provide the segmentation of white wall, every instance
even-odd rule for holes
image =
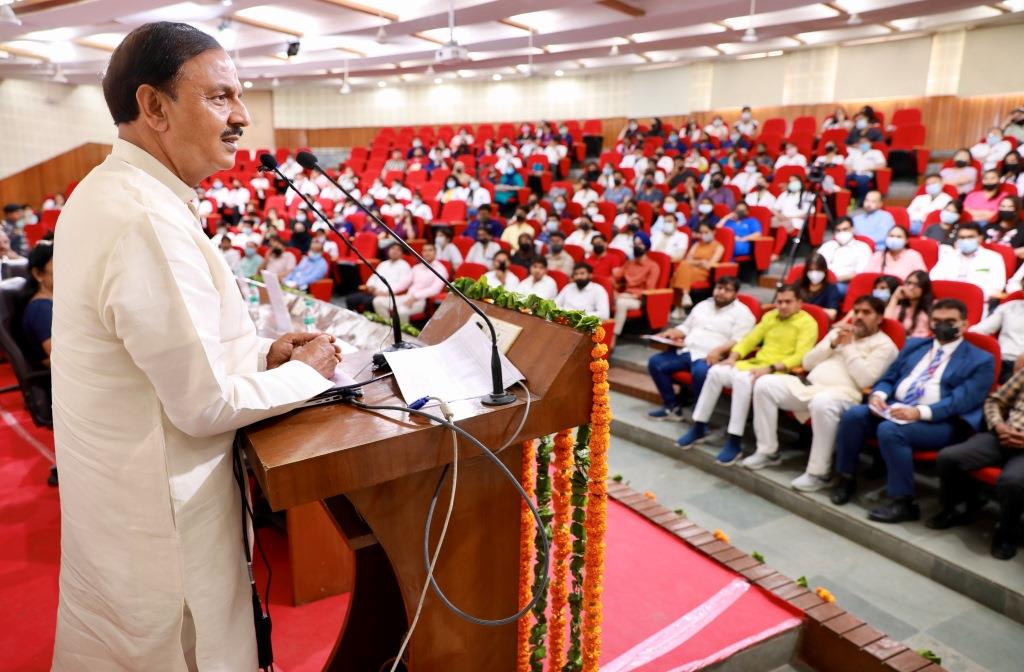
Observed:
[[[986,95],[1019,91],[1024,91],[1024,25],[1020,24],[1009,25],[967,32],[963,47],[963,57],[959,83],[959,92],[961,96]]]
[[[835,87],[836,100],[905,96],[925,96],[931,47],[931,38],[916,38],[883,43],[839,48]]]
[[[115,136],[115,129],[99,86],[67,86],[58,84],[18,80],[2,80],[0,86],[0,134],[3,139],[0,155],[0,177],[5,177],[88,142],[111,143]]]

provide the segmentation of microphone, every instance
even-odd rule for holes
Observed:
[[[349,240],[347,236],[340,230],[316,206],[307,195],[300,192],[295,186],[293,182],[280,171],[276,158],[268,153],[260,154],[261,171],[272,171],[292,189],[309,207],[312,211],[338,235],[348,248],[383,283],[389,294],[391,305],[391,319],[393,335],[393,345],[387,350],[395,350],[415,347],[402,339],[401,322],[398,311],[396,297],[390,284]]]
[[[300,151],[295,159],[304,169],[317,171],[349,198],[366,214],[388,233],[406,252],[414,257],[444,283],[448,291],[460,297],[486,324],[489,330],[492,342],[491,357],[492,392],[482,399],[482,403],[489,406],[497,406],[506,405],[516,400],[515,395],[508,393],[503,386],[499,353],[497,345],[497,334],[492,322],[485,313],[441,274],[401,237],[379,218],[376,216],[337,181],[330,176],[319,164],[317,158],[310,152]]]

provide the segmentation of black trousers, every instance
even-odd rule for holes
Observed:
[[[962,443],[950,446],[941,450],[937,459],[937,467],[941,484],[940,498],[944,510],[951,510],[961,503],[970,501],[976,492],[977,484],[969,475],[970,471],[989,466],[1002,467],[1002,473],[995,486],[997,501],[1000,507],[1000,526],[1004,529],[1012,529],[1017,525],[1024,510],[1024,449],[1009,448],[1002,445],[994,432],[978,433]]]

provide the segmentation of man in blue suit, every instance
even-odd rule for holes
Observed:
[[[935,339],[909,339],[896,360],[874,386],[867,404],[853,407],[844,412],[838,430],[836,464],[839,480],[831,494],[831,501],[837,505],[846,504],[854,494],[860,452],[866,440],[876,437],[888,470],[887,491],[892,501],[869,512],[868,518],[878,522],[893,523],[921,518],[914,496],[913,451],[937,451],[963,439],[966,430],[977,431],[982,421],[982,405],[994,379],[994,360],[991,354],[964,341],[962,334],[966,326],[967,307],[959,300],[943,299],[933,304],[929,319]]]

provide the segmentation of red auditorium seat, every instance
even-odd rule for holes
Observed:
[[[906,208],[901,206],[884,206],[883,209],[892,215],[896,225],[901,227],[908,231],[910,227],[910,222],[909,215]]]
[[[935,239],[920,237],[911,237],[908,242],[908,248],[917,251],[922,257],[927,269],[930,271],[937,262],[939,253],[939,243]]]
[[[861,273],[854,276],[851,280],[848,285],[847,293],[842,304],[841,313],[845,314],[852,310],[853,303],[856,299],[866,295],[870,295],[878,278],[882,277],[882,273]]]
[[[643,295],[643,307],[627,311],[627,320],[645,316],[651,329],[660,330],[666,326],[673,301],[674,291],[668,287],[671,269],[671,261],[667,254],[651,251],[647,255],[658,264],[660,269],[659,278],[655,289],[645,291]]]
[[[755,324],[760,321],[762,314],[761,306],[756,298],[748,294],[738,293],[736,298],[745,305],[751,312],[755,320]],[[673,381],[689,386],[692,384],[692,375],[688,372],[682,370],[672,374]]]
[[[970,283],[948,280],[932,280],[932,291],[935,299],[954,298],[963,301],[967,307],[968,315],[967,320],[970,325],[977,324],[982,318],[984,307],[984,295],[980,287]]]
[[[465,262],[460,265],[455,274],[455,278],[468,277],[476,280],[487,273],[488,269],[484,265],[470,262]]]
[[[785,280],[785,284],[791,284],[799,282],[803,275],[805,264],[794,264],[788,273]],[[827,277],[830,282],[835,283],[837,280],[835,275],[830,269],[827,273]]]
[[[812,316],[816,321],[818,328],[818,335],[817,340],[819,341],[827,335],[831,325],[831,320],[823,308],[807,303],[802,304],[802,310]]]
[[[914,155],[917,175],[923,175],[926,171],[931,152],[925,146],[926,130],[924,126],[918,123],[899,126],[894,130],[891,141],[890,150],[908,152]]]
[[[761,127],[761,136],[772,135],[784,136],[786,131],[786,122],[784,118],[766,118]],[[761,141],[760,136],[757,141]]]
[[[813,136],[817,133],[817,120],[811,116],[799,116],[794,119],[792,124],[791,135],[802,133],[807,133]]]
[[[1001,243],[995,243],[985,242],[982,246],[1001,255],[1004,261],[1007,279],[1013,276],[1017,269],[1018,261],[1014,249],[1009,245]]]

